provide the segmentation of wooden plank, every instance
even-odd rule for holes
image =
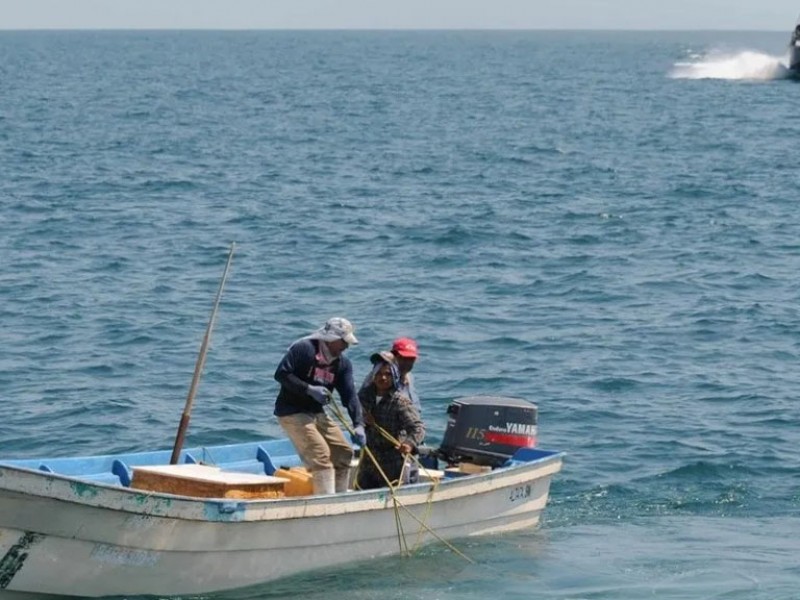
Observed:
[[[428,481],[439,480],[445,477],[445,473],[443,470],[421,467],[419,470],[419,481]]]
[[[284,486],[287,480],[282,478],[245,473],[225,472],[217,467],[206,465],[186,464],[188,465],[166,465],[142,467],[134,467],[131,488],[194,497],[217,498],[252,499],[278,498],[284,497]]]

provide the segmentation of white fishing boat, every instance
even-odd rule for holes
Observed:
[[[332,565],[406,552],[412,546],[535,527],[546,504],[552,475],[561,469],[562,453],[535,448],[535,423],[505,422],[510,413],[498,409],[504,402],[517,415],[524,407],[521,400],[473,397],[453,404],[462,410],[451,411],[444,442],[437,452],[442,468],[466,457],[474,469],[452,467],[430,473],[418,483],[397,487],[320,496],[285,496],[287,479],[275,476],[276,469],[300,464],[288,439],[183,449],[175,465],[168,450],[96,457],[0,460],[0,600],[48,595],[81,597],[203,594],[245,587]]]

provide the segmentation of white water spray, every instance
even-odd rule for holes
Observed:
[[[741,80],[771,80],[788,78],[790,74],[786,61],[786,57],[769,55],[761,52],[748,50],[734,53],[724,53],[717,51],[712,51],[705,55],[693,55],[689,61],[676,63],[669,77],[680,79],[718,79]]]

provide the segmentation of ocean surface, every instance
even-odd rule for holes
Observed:
[[[83,455],[171,447],[230,244],[237,244],[187,439],[189,445],[229,443],[282,435],[272,414],[275,366],[289,343],[336,315],[353,320],[361,343],[349,351],[359,381],[367,372],[369,355],[402,334],[417,338],[422,352],[415,371],[431,443],[440,441],[449,402],[473,393],[521,396],[540,406],[540,447],[567,452],[539,529],[457,543],[478,565],[470,565],[443,547],[430,547],[412,559],[383,558],[218,598],[339,600],[672,599],[800,599],[800,235],[798,162],[800,85],[786,76],[787,32],[0,32],[0,457]]]

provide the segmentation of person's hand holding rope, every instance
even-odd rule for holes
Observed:
[[[397,445],[398,451],[402,454],[407,456],[413,453],[414,447],[410,443],[406,442],[402,442]]]

